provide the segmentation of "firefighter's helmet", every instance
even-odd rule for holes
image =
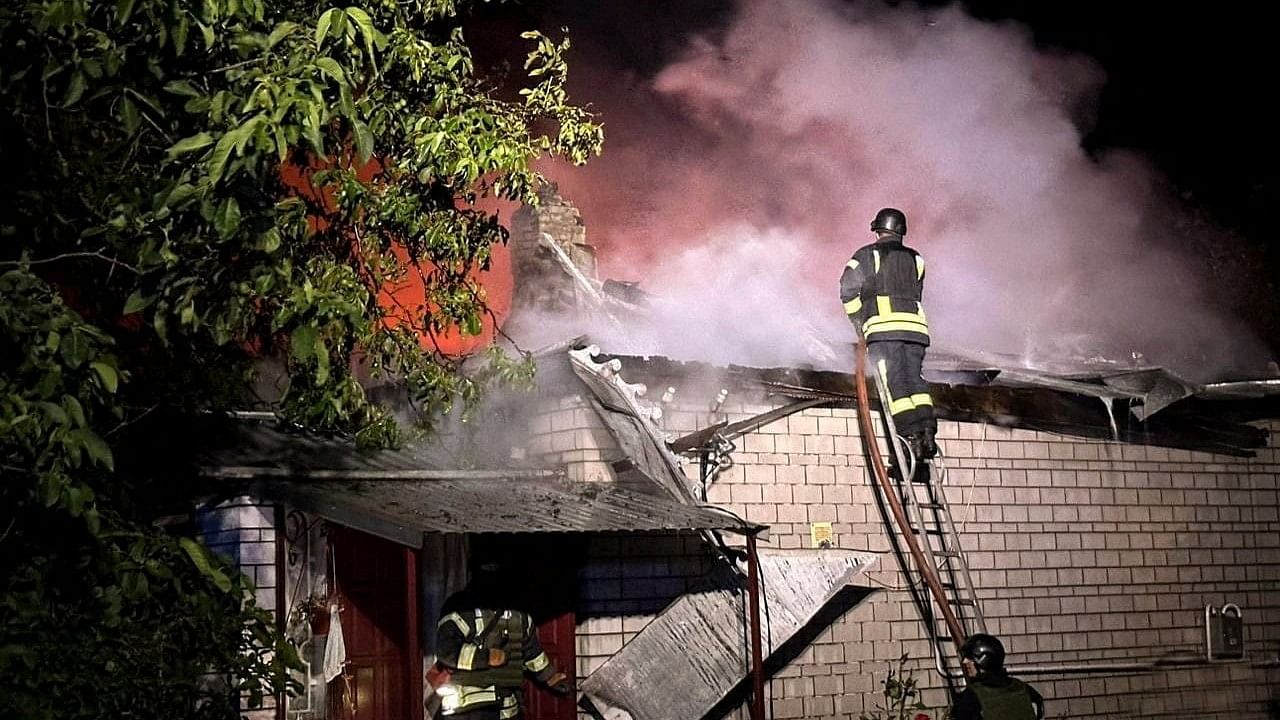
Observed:
[[[972,661],[978,669],[980,674],[986,674],[1003,671],[1005,656],[1005,650],[999,639],[989,634],[978,633],[970,636],[961,648],[961,656]]]
[[[896,208],[882,208],[876,215],[871,224],[871,231],[887,231],[901,236],[905,236],[907,232],[907,221],[904,213]]]

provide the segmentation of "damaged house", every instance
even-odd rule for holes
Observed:
[[[262,416],[236,418],[207,433],[193,468],[211,489],[195,520],[207,544],[233,558],[257,584],[259,605],[273,609],[308,663],[302,694],[261,713],[284,720],[423,718],[432,695],[422,676],[434,658],[434,630],[444,598],[463,586],[474,563],[496,554],[519,559],[543,643],[554,663],[576,675],[576,696],[561,699],[530,685],[525,717],[542,720],[594,717],[645,720],[751,717],[753,697],[767,718],[853,719],[878,710],[889,669],[915,680],[927,717],[942,718],[949,688],[961,683],[869,470],[852,375],[804,368],[727,367],[612,353],[582,340],[541,351],[536,391],[495,395],[477,415],[429,442],[365,454],[340,439],[298,435]],[[926,368],[940,416],[941,492],[973,592],[966,618],[1005,640],[1014,672],[1037,684],[1053,717],[1273,718],[1280,698],[1280,460],[1278,380],[1196,386],[1158,368],[1081,363],[1048,368],[933,353]],[[539,208],[522,208],[513,225],[516,307],[623,322],[643,314],[647,296],[632,283],[600,281],[578,214],[549,187]],[[397,388],[379,390],[394,404]]]

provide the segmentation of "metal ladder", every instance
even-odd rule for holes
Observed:
[[[967,561],[940,480],[939,466],[930,460],[911,468],[913,472],[910,478],[903,480],[908,463],[886,403],[882,401],[881,415],[891,450],[890,456],[897,471],[896,480],[901,501],[907,512],[910,526],[898,530],[913,534],[929,563],[935,570],[946,597],[936,598],[922,578],[923,568],[914,567],[915,576],[908,579],[920,589],[926,602],[941,609],[943,603],[947,604],[961,624],[966,635],[986,632],[985,622]],[[940,612],[926,612],[920,607],[922,621],[931,640],[938,671],[946,678],[960,677],[955,651],[955,641]],[[882,399],[891,397],[884,377],[877,367],[874,371],[878,396]],[[904,566],[904,574],[911,572]]]

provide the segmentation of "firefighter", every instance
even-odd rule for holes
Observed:
[[[868,353],[875,367],[885,378],[889,391],[887,402],[897,432],[906,439],[917,459],[927,459],[936,456],[936,423],[932,399],[921,373],[925,352],[930,340],[922,299],[925,270],[924,260],[916,251],[902,244],[908,225],[904,213],[896,208],[882,208],[870,225],[878,241],[858,249],[846,265],[840,280],[840,294],[846,313],[867,345]]]
[[[510,583],[499,564],[487,563],[479,567],[472,581],[465,589],[446,600],[437,627],[437,665],[427,676],[440,703],[438,717],[454,720],[508,720],[521,717],[521,694],[525,672],[557,694],[567,695],[573,690],[568,677],[556,668],[541,647],[531,615],[510,606]]]
[[[1005,650],[998,638],[987,634],[976,634],[969,637],[961,649],[962,667],[969,681],[965,689],[955,699],[952,720],[1044,720],[1044,699],[1033,687],[1009,675],[1004,668]]]

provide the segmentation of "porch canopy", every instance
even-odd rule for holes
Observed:
[[[214,485],[220,495],[244,494],[264,500],[284,503],[405,545],[421,548],[424,533],[579,533],[700,531],[719,530],[751,535],[765,529],[718,508],[681,500],[641,473],[627,472],[616,482],[574,481],[558,471],[531,469],[458,470],[439,466],[439,459],[412,445],[399,450],[359,451],[349,440],[291,433],[266,423],[237,423],[235,442],[202,452],[197,465],[198,476]]]

